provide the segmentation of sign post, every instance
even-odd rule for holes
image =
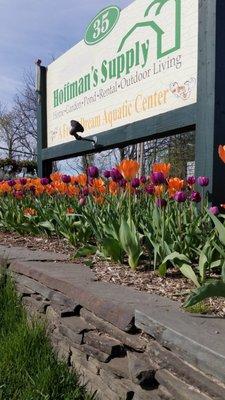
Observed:
[[[196,131],[196,174],[210,177],[210,186],[209,191],[211,195],[209,200],[214,204],[220,204],[225,202],[225,166],[218,156],[218,146],[225,143],[225,54],[224,50],[225,36],[225,26],[224,22],[225,10],[225,2],[222,0],[201,0],[199,3],[199,56],[198,79],[198,95],[197,108]]]
[[[38,175],[42,177],[43,176],[49,176],[52,171],[52,160],[43,160],[43,152],[46,147],[47,149],[47,115],[46,92],[46,83],[47,69],[41,65],[41,61],[39,59],[36,64],[36,82],[37,104],[37,120],[38,138],[37,142],[38,162]]]

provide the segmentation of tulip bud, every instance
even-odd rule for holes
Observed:
[[[14,179],[10,179],[12,180],[7,181],[8,185],[11,187],[15,186],[16,182]]]
[[[19,190],[18,191],[14,191],[13,196],[17,199],[19,200],[23,198],[24,194],[23,195],[23,191]]]
[[[21,185],[23,186],[27,184],[27,179],[25,178],[20,178],[20,180],[19,180]]]
[[[209,178],[204,176],[202,176],[198,178],[197,181],[200,186],[204,187],[208,186],[209,182]]]
[[[89,191],[87,187],[85,187],[84,189],[83,187],[82,194],[84,196],[88,196],[89,195]]]
[[[191,176],[187,178],[187,183],[191,186],[193,186],[195,184],[196,180],[197,179],[193,176]]]
[[[219,213],[219,208],[216,206],[212,207],[210,207],[209,210],[213,215],[218,215]]]
[[[48,178],[41,178],[41,180],[40,181],[43,186],[45,186],[49,184],[49,182]]]
[[[123,177],[118,169],[114,168],[110,171],[110,175],[113,181],[118,182],[122,180],[123,178]]]
[[[105,170],[103,174],[105,178],[109,179],[111,175],[109,170],[106,170],[106,172]]]
[[[155,190],[153,185],[150,185],[145,188],[145,189],[148,194],[153,195],[154,194],[154,190]]]
[[[78,203],[80,206],[84,206],[86,203],[86,198],[85,197],[81,197]]]
[[[179,203],[185,202],[187,198],[186,194],[184,193],[186,192],[181,191],[177,191],[179,192],[176,192],[174,196],[174,200],[178,202]]]
[[[67,184],[71,182],[71,177],[68,175],[62,175],[61,179],[63,183],[66,183]]]
[[[156,201],[156,206],[160,208],[165,208],[167,205],[167,201],[164,199],[158,198]]]
[[[201,194],[198,192],[193,191],[190,196],[190,200],[193,202],[197,203],[201,202]]]
[[[99,169],[95,166],[90,166],[88,169],[88,176],[91,178],[98,178],[99,174]]]
[[[126,187],[127,181],[125,179],[121,179],[119,182],[119,186],[123,188]]]
[[[144,176],[143,175],[140,179],[140,181],[143,185],[144,184],[147,182],[147,178]]]
[[[30,188],[29,188],[32,193],[35,194],[36,189],[34,185],[31,185]]]
[[[159,172],[153,172],[151,176],[152,183],[155,185],[160,185],[164,183],[165,183],[165,175],[164,177],[163,173]]]
[[[131,186],[134,188],[136,188],[140,186],[140,180],[137,178],[133,178],[131,182]]]

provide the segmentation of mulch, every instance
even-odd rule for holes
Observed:
[[[182,303],[186,298],[190,290],[194,289],[194,285],[188,280],[181,275],[177,269],[169,269],[165,277],[160,277],[146,262],[139,266],[136,271],[132,271],[128,265],[115,263],[104,260],[96,256],[81,258],[83,259],[74,259],[76,249],[68,243],[67,239],[59,238],[40,237],[26,236],[22,236],[16,233],[10,233],[0,232],[0,244],[10,246],[24,247],[31,250],[36,250],[49,251],[68,255],[71,262],[83,264],[86,269],[88,265],[95,272],[96,280],[113,283],[119,285],[128,286],[140,291],[157,294],[175,300],[180,300]],[[202,303],[197,309],[197,311],[206,314],[216,315],[221,317],[225,317],[225,300],[212,298]]]

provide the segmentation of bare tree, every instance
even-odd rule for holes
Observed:
[[[18,92],[15,97],[15,105],[13,110],[17,123],[20,128],[18,131],[18,140],[22,148],[26,149],[32,155],[36,152],[37,142],[37,98],[35,90],[35,80],[34,76],[31,71],[27,71],[24,76],[24,85],[23,89]]]
[[[19,142],[18,144],[18,135],[19,127],[16,122],[15,120],[13,111],[9,112],[1,105],[0,106],[0,133],[1,147],[3,147],[4,148],[3,153],[7,158],[12,159],[16,157],[16,151],[14,151],[18,149]]]

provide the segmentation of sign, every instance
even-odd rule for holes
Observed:
[[[121,12],[116,6],[111,6],[105,9],[96,16],[87,29],[85,39],[79,43],[47,67],[47,143],[49,147],[75,140],[69,134],[71,119],[78,120],[84,127],[85,131],[83,136],[95,135],[102,132],[174,110],[195,103],[197,99],[198,38],[198,16],[199,2],[195,0],[137,0]]]

